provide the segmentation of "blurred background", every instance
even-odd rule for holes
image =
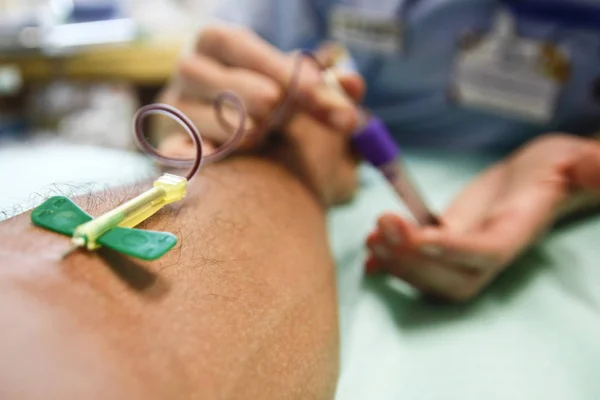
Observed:
[[[183,48],[191,42],[194,32],[211,19],[213,0],[0,0],[0,221],[34,207],[51,195],[71,196],[134,183],[160,173],[148,157],[140,152],[123,151],[136,148],[131,130],[132,117],[140,105],[153,102],[160,90],[168,80]]]
[[[29,145],[42,141],[58,140],[81,144],[127,149],[133,146],[130,126],[133,115],[140,104],[151,102],[170,75],[183,46],[190,40],[194,31],[209,21],[214,0],[0,0],[0,146],[25,142]]]

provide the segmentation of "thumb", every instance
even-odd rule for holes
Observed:
[[[340,85],[344,90],[349,97],[356,103],[360,103],[363,99],[365,94],[366,88],[364,80],[359,74],[352,72],[351,73],[339,71],[335,73]]]
[[[311,113],[318,119],[326,123],[338,131],[349,132],[353,130],[358,123],[359,119],[356,103],[361,101],[365,92],[365,82],[359,74],[336,71],[335,78],[338,84],[338,88],[332,87],[324,82],[314,88],[312,93],[313,105],[320,105],[320,107],[315,107]]]
[[[292,95],[298,100],[298,104],[314,118],[328,125],[337,131],[350,132],[355,128],[359,120],[356,108],[353,104],[363,97],[365,84],[359,74],[335,72],[335,76],[342,90],[337,90],[324,82],[321,68],[313,63],[304,64],[301,54],[296,53],[288,55],[288,60],[292,66],[292,81],[296,82]]]
[[[358,73],[347,70],[342,70],[337,68],[336,65],[339,60],[350,56],[349,55],[346,49],[338,43],[334,42],[324,42],[315,53],[316,58],[324,69],[331,69],[334,71],[334,75],[344,92],[355,102],[361,102],[364,96],[365,88],[365,84],[363,79]]]

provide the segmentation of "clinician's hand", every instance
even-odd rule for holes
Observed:
[[[290,119],[285,128],[285,134],[273,137],[274,141],[266,148],[269,156],[274,158],[289,169],[297,176],[312,190],[323,205],[328,206],[346,202],[352,197],[358,185],[357,167],[359,160],[351,150],[347,135],[343,135],[306,113],[297,112]]]
[[[235,92],[245,104],[250,117],[250,127],[262,126],[269,122],[284,97],[297,61],[298,53],[284,54],[251,31],[243,28],[223,25],[209,26],[199,33],[194,51],[183,56],[178,65],[174,78],[161,95],[161,101],[176,107],[185,113],[196,125],[209,145],[216,146],[226,141],[228,137],[216,120],[211,103],[219,93],[227,90]],[[312,61],[305,61],[302,66],[302,72],[295,98],[295,107],[334,131],[347,133],[355,126],[357,119],[355,111],[345,99],[322,84],[317,66]],[[171,156],[190,156],[193,150],[185,134],[172,135],[167,130],[165,139],[160,141],[159,149]],[[358,100],[364,90],[364,84],[359,75],[349,74],[340,77],[340,83],[350,96]],[[264,139],[259,135],[245,138],[244,149],[256,147]]]
[[[533,243],[554,221],[560,209],[569,203],[578,192],[594,192],[600,196],[600,142],[566,135],[548,135],[532,141],[505,160],[487,170],[466,188],[442,217],[444,228],[420,228],[395,215],[384,215],[379,219],[377,230],[366,240],[371,254],[366,264],[369,271],[384,270],[404,280],[425,293],[451,300],[467,300],[479,293],[482,289],[527,247]]]

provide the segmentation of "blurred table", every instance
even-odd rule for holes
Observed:
[[[147,42],[135,43],[85,49],[69,55],[55,56],[47,56],[36,54],[0,55],[0,65],[14,65],[20,70],[25,83],[40,82],[45,82],[58,77],[67,79],[86,80],[124,80],[139,85],[154,85],[164,83],[170,76],[180,53],[183,43],[179,41]]]
[[[98,147],[72,144],[49,135],[46,139],[0,143],[0,215],[0,221],[35,207],[49,197],[55,195],[75,196],[100,191],[112,187],[126,186],[159,174],[150,159],[142,154]]]

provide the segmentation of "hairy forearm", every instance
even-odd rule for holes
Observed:
[[[70,244],[67,238],[32,227],[26,214],[0,224],[0,318],[5,326],[0,331],[0,398],[78,398],[145,399],[158,398],[289,399],[331,398],[337,374],[337,330],[334,274],[327,247],[322,210],[300,183],[276,164],[246,157],[208,168],[194,181],[185,200],[151,219],[143,228],[171,231],[179,236],[180,244],[156,263],[139,263],[105,251],[91,253],[80,251],[61,262],[60,257]],[[121,193],[77,199],[83,208],[96,216],[128,195]]]

